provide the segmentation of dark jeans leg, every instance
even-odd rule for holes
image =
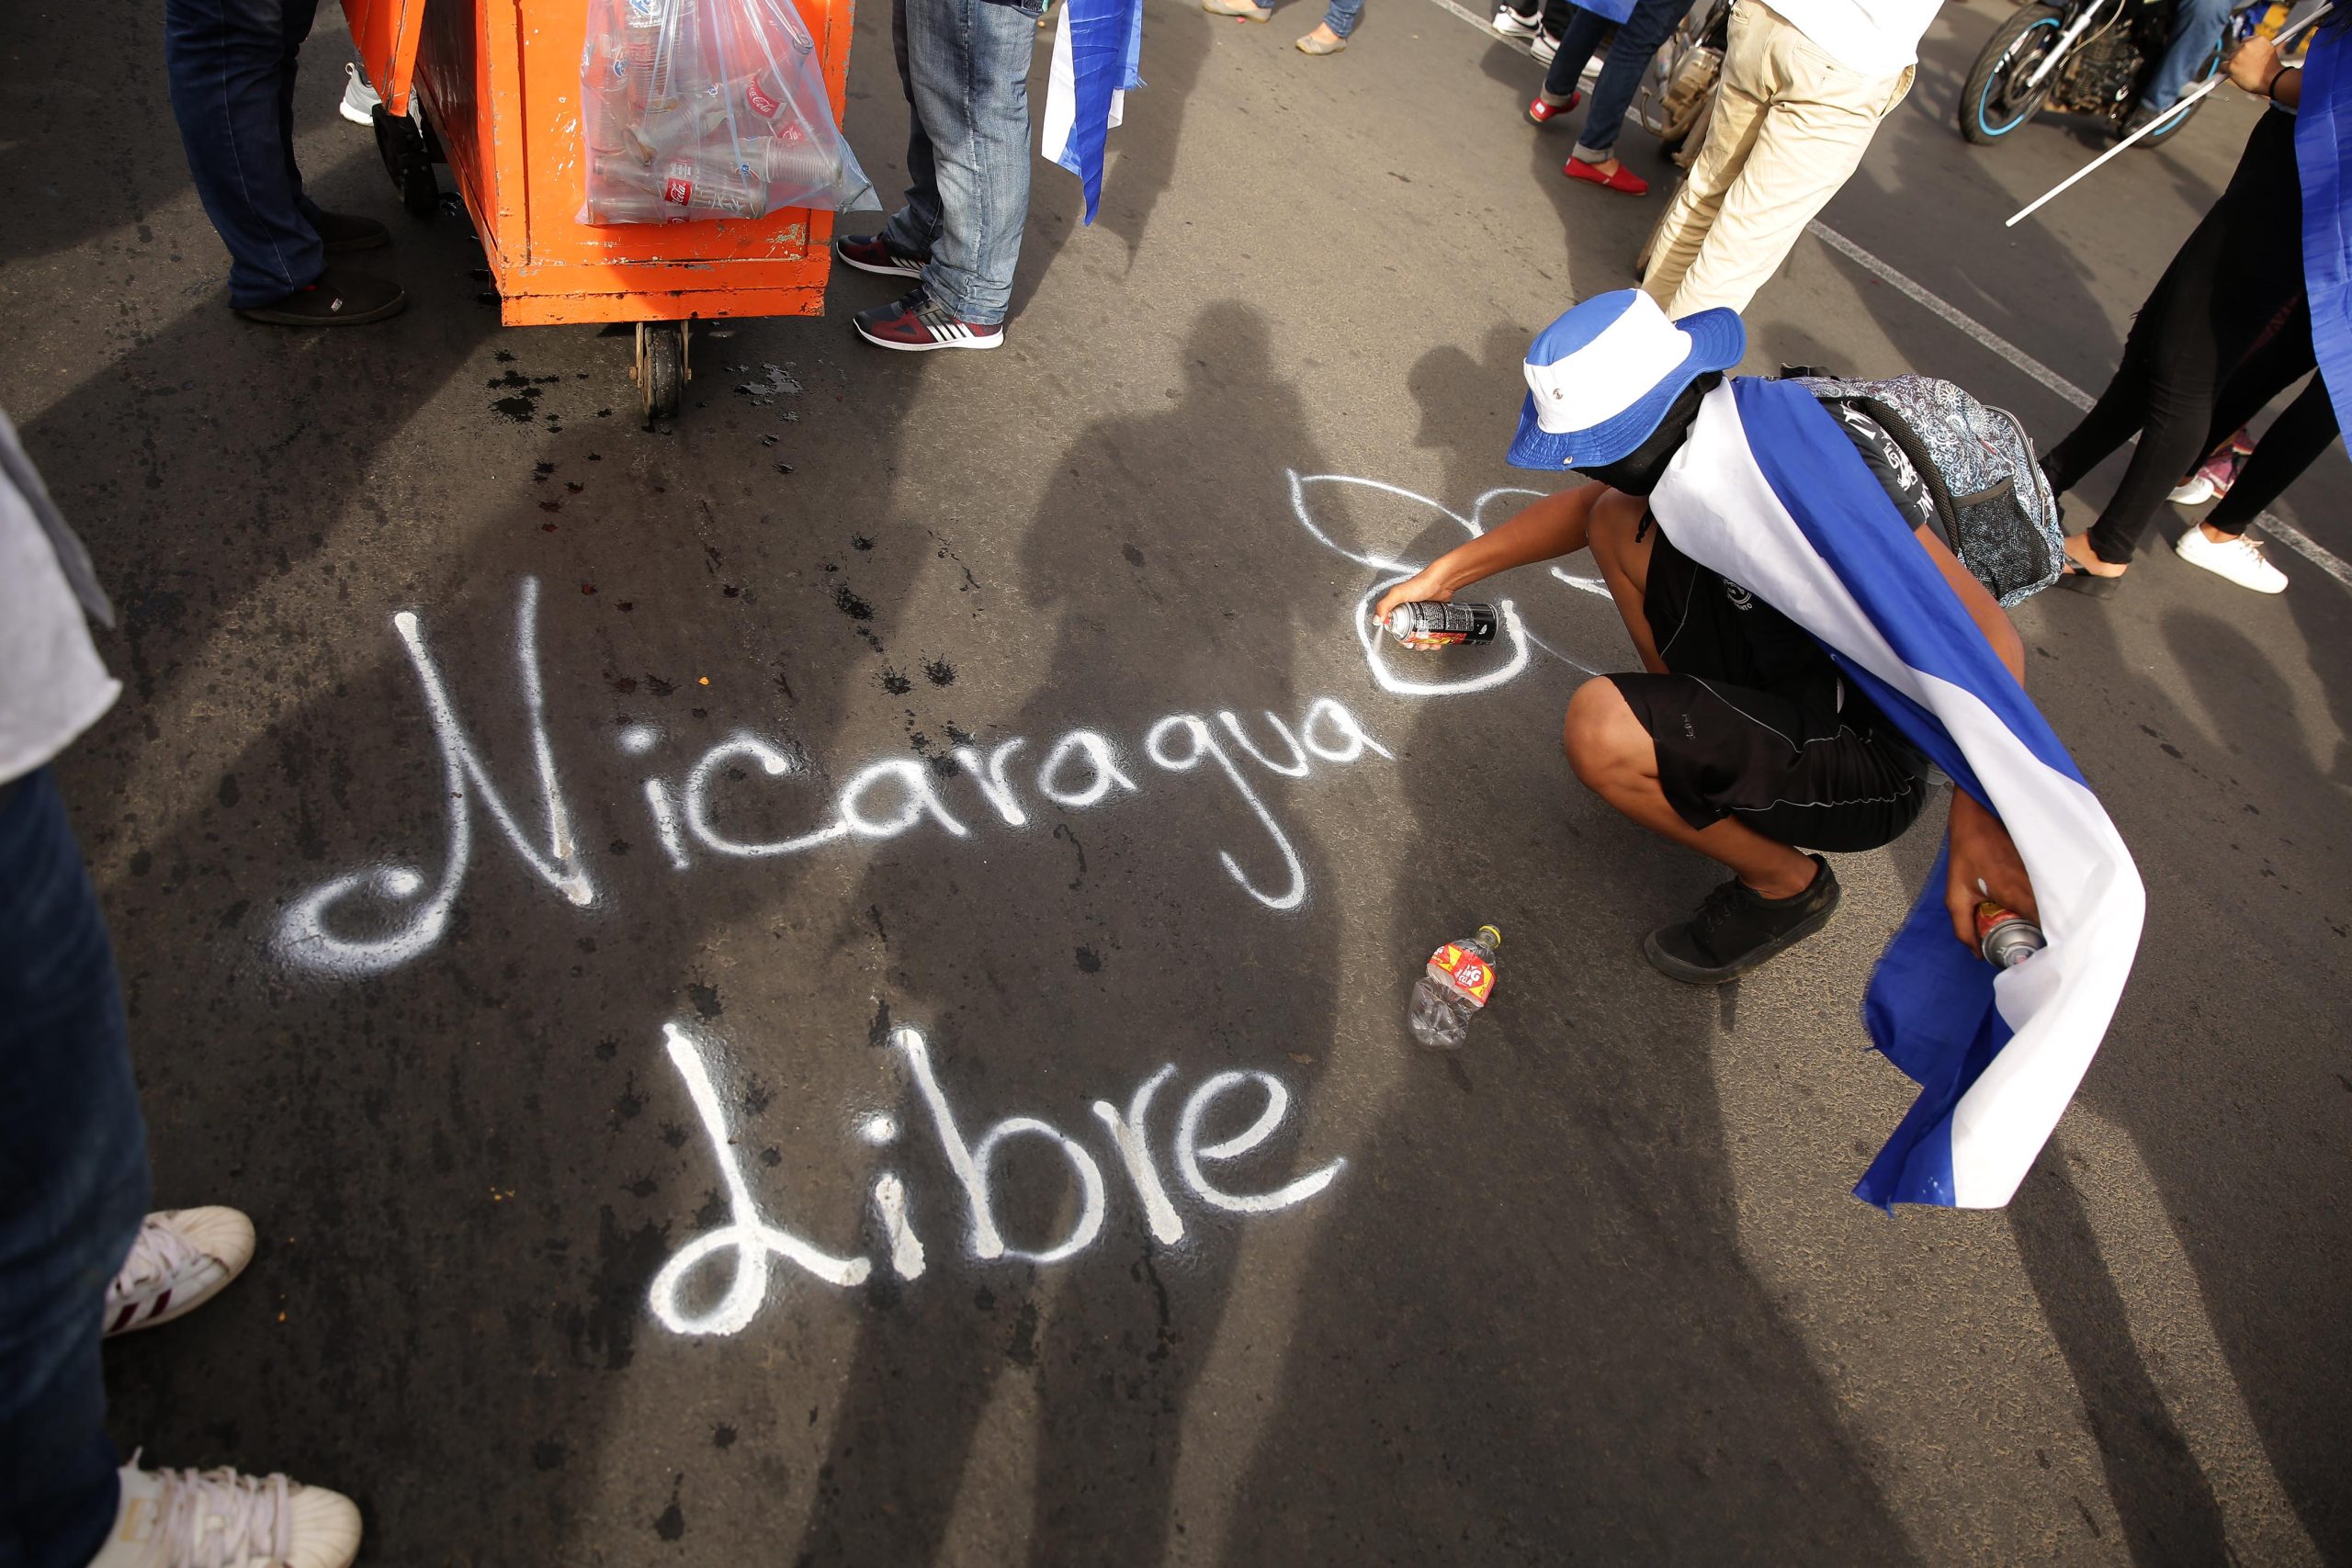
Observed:
[[[1543,90],[1555,101],[1562,100],[1576,90],[1584,71],[1610,21],[1597,13],[1572,5],[1560,37],[1560,48],[1547,69]]]
[[[306,213],[291,147],[291,107],[295,54],[310,26],[316,0],[165,0],[165,51],[171,100],[199,198],[232,255],[230,303],[241,308],[267,304],[311,286],[323,269],[325,254]]]
[[[2252,336],[2225,347],[2217,340],[2215,295],[2229,283],[2217,275],[2227,235],[2217,209],[2187,240],[2135,320],[2116,375],[2083,423],[2052,451],[2044,466],[2055,489],[2070,488],[2136,430],[2140,435],[2123,479],[2086,538],[2100,561],[2128,564],[2142,534],[2179,478],[2201,458],[2222,369],[2242,356]]]
[[[1600,163],[1610,156],[1634,96],[1657,52],[1690,8],[1694,0],[1640,0],[1620,28],[1609,52],[1579,133],[1576,155],[1588,162]]]
[[[2219,533],[2240,534],[2336,440],[2339,433],[2335,406],[2322,378],[2314,375],[2302,392],[2256,441],[2255,451],[2230,491],[2205,521]]]
[[[83,1568],[112,1527],[118,1505],[117,1456],[107,1436],[99,1351],[105,1289],[126,1258],[149,1202],[148,1166],[110,942],[61,800],[46,768],[0,790],[0,1562],[37,1568]]]

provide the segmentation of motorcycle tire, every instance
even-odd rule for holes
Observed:
[[[2138,145],[2143,148],[2154,148],[2167,141],[2177,135],[2195,115],[2198,105],[2191,105],[2188,110],[2174,115],[2143,138]],[[2202,69],[2196,73],[2188,86],[2193,89],[2221,71],[2222,55],[2218,46],[2216,51]]]
[[[2019,69],[2029,71],[2062,34],[2064,13],[2059,6],[2036,3],[2022,6],[1996,30],[1979,55],[1963,85],[1957,108],[1959,128],[1964,139],[1973,145],[1989,145],[2008,136],[2030,120],[2055,87],[2057,71],[2044,77],[2041,86],[2020,98],[2010,96],[2007,86]]]

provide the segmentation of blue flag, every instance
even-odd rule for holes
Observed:
[[[1098,212],[1108,130],[1121,122],[1124,92],[1144,86],[1139,71],[1142,0],[1067,0],[1058,25],[1041,136],[1043,155],[1080,177],[1084,191],[1084,221],[1091,226]]]
[[[2034,887],[2048,946],[2017,967],[1998,972],[1956,939],[1946,907],[1943,857],[1880,961],[1865,995],[1864,1021],[1877,1047],[1921,1088],[1917,1101],[1855,1191],[1867,1201],[1994,1208],[2007,1203],[2064,1111],[2106,1032],[2137,949],[2145,893],[2121,839],[2048,724],[1997,656],[1854,447],[1808,390],[1791,382],[1736,379],[1706,396],[1686,446],[1651,498],[1653,513],[1677,549],[1771,604],[1814,637],[1905,737],[2004,822]]]
[[[2352,210],[2347,210],[2346,164],[2352,157],[2352,85],[2345,80],[2345,48],[2340,30],[2332,22],[2322,26],[2307,52],[2295,131],[2296,157],[2302,196],[2304,270],[2317,363],[2336,412],[2340,432],[2352,433]]]

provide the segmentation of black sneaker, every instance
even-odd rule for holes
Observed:
[[[837,236],[834,242],[835,254],[845,265],[868,273],[888,276],[919,276],[929,258],[925,255],[900,248],[881,233],[861,236]]]
[[[2161,110],[2136,105],[2116,132],[2117,141],[2122,141],[2172,112],[2170,108]]]
[[[321,211],[312,225],[328,254],[340,254],[378,248],[390,243],[390,233],[386,224],[364,216]]]
[[[852,319],[856,331],[866,341],[889,350],[924,352],[940,349],[992,349],[1003,342],[1003,324],[979,324],[957,318],[920,288],[893,303],[856,313]]]
[[[1818,869],[1812,884],[1801,894],[1781,899],[1765,898],[1733,878],[1708,894],[1689,922],[1659,928],[1645,938],[1645,955],[1656,969],[1671,978],[1692,985],[1721,985],[1754,969],[1827,923],[1839,902],[1839,886],[1830,867],[1819,854],[1811,855]]]
[[[312,286],[269,304],[238,310],[238,313],[256,321],[299,327],[358,325],[379,321],[401,312],[407,301],[403,290],[386,280],[328,267]]]

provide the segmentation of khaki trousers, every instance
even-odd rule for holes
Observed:
[[[1718,95],[1704,144],[1660,223],[1643,288],[1675,318],[1716,306],[1743,310],[1784,259],[1803,230],[1851,175],[1882,120],[1906,95],[1916,71],[1910,66],[1889,77],[1865,77],[1833,60],[1760,0],[1739,0],[1732,17]]]

